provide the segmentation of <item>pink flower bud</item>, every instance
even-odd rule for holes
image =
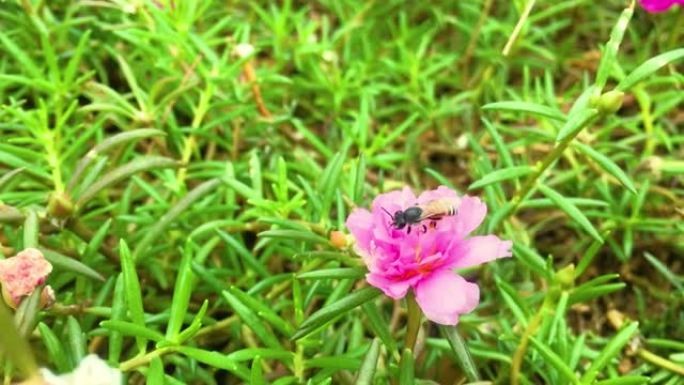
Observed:
[[[330,234],[330,242],[332,246],[338,249],[342,249],[346,247],[347,243],[347,241],[346,237],[344,233],[340,231],[332,231]]]
[[[52,265],[47,261],[39,250],[34,248],[28,248],[11,258],[0,260],[0,285],[2,285],[2,290],[3,296],[7,304],[13,308],[17,308],[23,297],[31,295],[36,288],[44,284],[48,276],[52,270]]]

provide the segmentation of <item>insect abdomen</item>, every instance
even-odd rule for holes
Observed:
[[[445,216],[452,216],[456,214],[456,203],[451,199],[444,198],[432,201],[427,203],[423,209],[423,215],[422,219],[427,219],[436,220],[440,219]]]

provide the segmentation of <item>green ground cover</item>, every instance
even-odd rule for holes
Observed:
[[[133,384],[460,384],[482,380],[498,384],[684,384],[684,109],[684,7],[653,15],[626,1],[321,1],[317,2],[197,1],[0,1],[0,252],[6,259],[29,247],[39,248],[55,268],[47,281],[57,296],[53,306],[41,309],[38,290],[14,311],[0,311],[3,383],[23,380],[41,366],[58,373],[71,372],[87,353],[97,353]],[[424,319],[414,344],[406,301],[393,301],[365,283],[366,265],[338,235],[353,207],[367,207],[377,194],[406,186],[420,192],[440,185],[482,198],[490,212],[479,233],[492,233],[514,242],[513,257],[461,272],[480,286],[480,305],[455,327],[441,327]]]

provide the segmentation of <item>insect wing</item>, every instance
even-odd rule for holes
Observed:
[[[420,220],[432,219],[435,220],[439,219],[444,216],[450,216],[455,214],[456,208],[456,203],[453,199],[445,198],[433,200],[419,206],[422,208],[422,214]]]

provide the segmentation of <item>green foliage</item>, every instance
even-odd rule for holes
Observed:
[[[25,299],[13,315],[0,303],[0,372],[8,384],[31,376],[39,365],[60,373],[72,371],[84,355],[94,351],[123,372],[129,384],[427,384],[483,381],[518,384],[682,384],[684,358],[683,188],[683,90],[682,7],[654,15],[628,2],[518,1],[504,6],[495,1],[367,2],[359,0],[308,2],[124,1],[95,2],[4,1],[0,3],[0,252],[6,258],[28,247],[38,247],[55,268],[47,282],[57,294],[54,306],[41,309],[39,291]],[[347,239],[330,237],[332,231],[346,232],[344,219],[357,207],[368,207],[377,194],[408,185],[418,191],[442,184],[484,199],[490,213],[479,231],[513,240],[513,257],[462,273],[480,286],[480,306],[453,328],[413,319],[421,329],[416,346],[405,346],[408,319],[404,306],[364,283],[367,269]],[[252,44],[253,52],[243,56],[240,44]]]

